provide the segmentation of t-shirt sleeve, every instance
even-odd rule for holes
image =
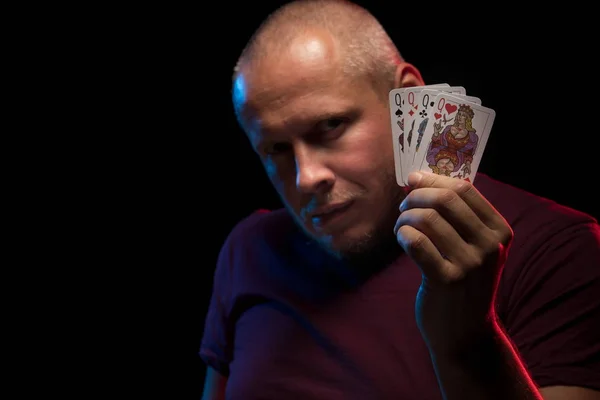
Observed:
[[[213,280],[212,292],[205,320],[203,336],[201,342],[199,353],[200,357],[206,364],[214,369],[224,376],[229,376],[229,365],[231,361],[232,349],[231,336],[228,331],[228,312],[231,287],[230,270],[230,258],[228,255],[230,242],[228,239],[222,248],[218,258]]]
[[[206,365],[211,367],[224,376],[228,377],[230,372],[229,366],[233,359],[234,323],[231,318],[232,309],[239,286],[235,287],[234,282],[240,280],[239,274],[240,270],[235,268],[243,268],[249,265],[239,255],[245,254],[247,248],[252,246],[248,238],[258,236],[257,232],[261,232],[260,223],[264,214],[270,214],[269,210],[261,209],[254,212],[234,226],[221,248],[217,260],[213,281],[212,292],[209,303],[204,324],[204,329],[199,351],[199,355]]]
[[[528,257],[502,291],[510,299],[502,313],[504,326],[526,365],[533,379],[539,387],[558,385],[579,386],[600,390],[600,229],[596,223],[587,220],[574,223],[546,237],[544,242],[527,248]]]

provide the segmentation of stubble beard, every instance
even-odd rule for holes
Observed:
[[[404,196],[402,188],[398,186],[394,172],[387,171],[382,174],[383,192],[389,195],[389,201],[381,207],[378,217],[381,221],[373,230],[364,233],[362,237],[348,242],[337,248],[332,248],[329,242],[325,239],[316,237],[307,230],[299,219],[295,217],[296,222],[309,238],[319,244],[321,248],[333,257],[357,269],[372,269],[384,266],[390,263],[402,253],[402,249],[398,243],[393,231],[394,226],[399,214],[398,207]]]
[[[382,177],[384,184],[384,193],[389,194],[390,199],[381,210],[382,214],[380,224],[371,231],[364,234],[363,238],[354,241],[338,251],[333,253],[336,257],[359,269],[367,269],[371,270],[380,268],[390,263],[402,253],[402,249],[399,245],[393,231],[394,226],[399,214],[399,205],[404,197],[402,189],[397,185],[394,174],[386,173]]]

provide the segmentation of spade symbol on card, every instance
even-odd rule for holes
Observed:
[[[395,115],[399,117],[402,116],[403,113],[401,109],[399,107],[395,113]]]

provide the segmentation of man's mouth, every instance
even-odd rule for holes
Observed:
[[[343,217],[345,213],[350,207],[354,202],[350,200],[343,202],[335,203],[325,206],[320,207],[314,210],[311,214],[311,220],[314,225],[320,227],[324,227],[333,223]]]

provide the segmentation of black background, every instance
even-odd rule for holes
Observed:
[[[199,6],[163,9],[163,5],[132,12],[121,22],[125,32],[116,36],[103,64],[117,74],[119,90],[112,98],[112,113],[128,116],[119,128],[127,137],[118,136],[112,154],[121,161],[109,186],[111,202],[118,205],[120,220],[113,233],[125,242],[114,242],[128,253],[122,260],[134,277],[124,287],[132,307],[126,314],[129,322],[142,318],[151,322],[131,339],[146,357],[158,357],[159,347],[169,361],[162,362],[157,381],[142,375],[142,384],[151,389],[173,371],[173,392],[185,392],[181,398],[200,398],[205,369],[197,355],[210,294],[215,263],[220,246],[234,224],[257,208],[275,208],[281,206],[234,117],[230,97],[231,71],[243,47],[262,19],[283,1],[266,1],[240,4],[213,2]],[[596,74],[585,19],[589,12],[578,8],[569,15],[563,10],[517,10],[482,2],[476,7],[458,3],[440,9],[428,4],[413,5],[380,1],[361,1],[385,26],[406,60],[419,68],[427,84],[443,82],[465,87],[468,94],[481,98],[483,104],[496,110],[497,117],[479,170],[503,181],[597,216],[595,195],[599,163],[595,99]]]

